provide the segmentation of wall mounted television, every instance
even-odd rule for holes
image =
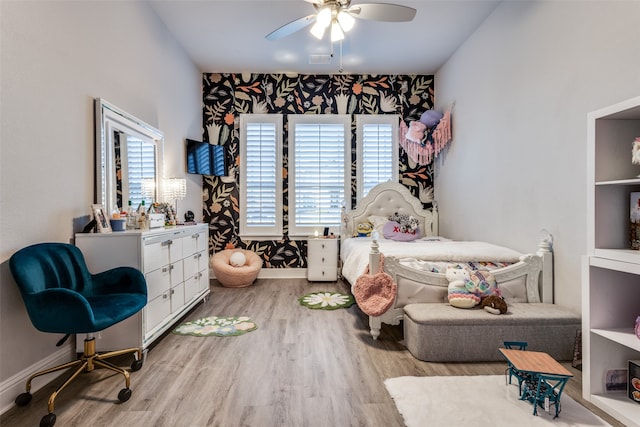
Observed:
[[[226,176],[226,159],[224,147],[220,145],[213,145],[206,142],[197,141],[190,139],[186,139],[186,150],[187,172],[193,174],[197,174],[215,176]]]

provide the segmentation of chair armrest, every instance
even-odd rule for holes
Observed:
[[[39,330],[44,332],[61,333],[68,333],[76,330],[77,325],[90,324],[94,322],[93,312],[88,302],[84,296],[79,293],[69,289],[61,288],[49,289],[34,294],[30,294],[25,300],[27,311],[34,326]]]
[[[147,288],[146,281],[141,271],[131,267],[118,267],[103,272],[92,275],[93,287],[93,291],[95,295],[105,295],[117,293],[133,293],[147,295]]]

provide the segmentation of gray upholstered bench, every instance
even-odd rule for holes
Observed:
[[[528,341],[528,350],[546,352],[557,360],[572,360],[576,333],[581,327],[581,318],[576,314],[553,304],[537,303],[514,303],[510,305],[507,314],[493,315],[480,308],[462,309],[440,303],[407,304],[404,308],[404,338],[406,346],[413,356],[421,360],[432,362],[464,362],[501,361],[505,360],[497,349],[503,346],[503,341]]]

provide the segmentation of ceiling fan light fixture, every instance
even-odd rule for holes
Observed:
[[[337,20],[341,27],[344,32],[349,32],[353,27],[355,23],[355,18],[348,13],[342,10],[337,14]]]
[[[340,24],[336,21],[335,20],[332,24],[331,29],[331,41],[334,42],[340,41],[344,39],[344,33],[340,26]]]
[[[325,26],[319,22],[316,22],[312,27],[310,31],[311,34],[315,37],[320,40],[323,38],[325,32],[326,26]]]
[[[332,11],[330,7],[325,7],[318,12],[316,20],[316,23],[319,24],[323,25],[324,28],[328,27],[331,23],[332,19]]]

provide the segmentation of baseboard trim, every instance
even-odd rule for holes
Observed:
[[[307,277],[307,268],[262,268],[259,273],[257,277],[259,279],[271,279],[275,278],[288,279],[298,279]],[[210,279],[215,279],[215,275],[212,269],[209,269],[209,275]]]
[[[25,391],[25,385],[29,376],[36,372],[71,361],[72,359],[72,348],[68,345],[66,345],[49,356],[26,368],[11,377],[0,383],[0,414],[3,414],[15,405],[14,401],[17,396]],[[32,394],[45,386],[51,381],[61,374],[61,372],[55,372],[37,378],[32,382],[31,389]],[[42,408],[43,414],[46,413],[46,406]],[[76,340],[72,340],[74,344]]]

